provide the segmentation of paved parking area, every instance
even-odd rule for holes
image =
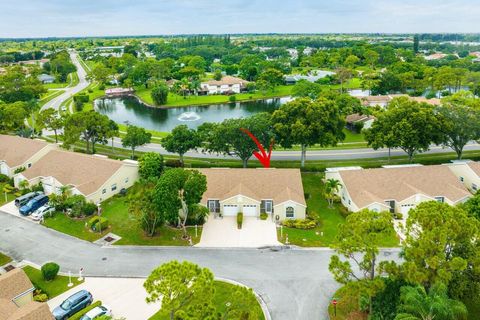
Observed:
[[[110,308],[114,317],[122,317],[129,320],[146,320],[154,314],[161,308],[161,304],[147,304],[145,300],[147,295],[143,285],[145,279],[139,278],[86,278],[84,283],[78,286],[73,288],[61,295],[47,302],[51,310],[52,310],[71,295],[80,290],[85,289],[92,293],[94,301],[101,300],[102,304]]]
[[[208,221],[204,224],[200,242],[195,246],[200,247],[251,247],[276,246],[281,244],[277,239],[276,224],[270,220],[263,220],[253,217],[244,217],[242,229],[237,229],[236,217],[225,217],[222,219],[216,219],[210,216]]]
[[[19,210],[15,205],[14,201],[10,201],[12,202],[7,203],[0,207],[0,212],[4,214],[9,214],[14,216],[19,217],[25,220],[35,223],[40,223],[36,221],[34,221],[29,217],[22,216],[19,212]]]

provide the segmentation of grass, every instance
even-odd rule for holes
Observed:
[[[69,277],[57,275],[55,279],[51,281],[45,281],[40,270],[30,266],[25,266],[23,269],[27,275],[30,280],[37,289],[40,289],[51,299],[71,289],[73,287],[68,287]],[[82,283],[78,281],[76,277],[72,276],[72,282],[74,287]]]
[[[12,261],[12,259],[8,256],[4,254],[3,255],[0,251],[0,266],[6,265],[8,263]]]
[[[90,218],[78,219],[73,219],[61,213],[57,213],[52,217],[45,218],[44,226],[72,236],[91,242],[96,241],[109,232],[119,235],[122,239],[114,244],[119,245],[147,245],[170,246],[186,246],[190,245],[188,241],[182,239],[183,231],[180,229],[164,226],[158,228],[155,236],[151,237],[147,236],[141,228],[136,217],[131,214],[128,209],[127,197],[116,196],[107,200],[102,203],[102,216],[106,217],[109,221],[110,227],[100,234],[89,230],[85,225]],[[192,237],[192,242],[195,244],[199,242],[201,235],[202,227],[197,228],[197,236],[195,236],[195,227],[187,227],[188,234]]]
[[[287,234],[290,244],[307,247],[327,247],[335,243],[340,225],[346,221],[341,212],[341,204],[335,203],[333,208],[329,208],[327,201],[324,196],[323,174],[319,173],[302,173],[302,180],[305,193],[309,195],[307,199],[307,207],[308,215],[318,221],[319,225],[313,229],[305,230],[283,227],[283,232],[278,228],[278,238],[285,243]],[[398,240],[394,232],[382,239],[379,245],[383,247],[391,247],[398,246]]]
[[[332,303],[330,303],[328,307],[329,319],[342,320],[366,320],[368,315],[365,313],[359,311],[359,300],[358,295],[354,294],[347,294],[348,292],[345,287],[341,287],[333,296],[337,300],[336,311],[336,317]]]
[[[5,183],[0,183],[0,205],[2,205],[9,202],[13,201],[15,199],[15,195],[10,193],[7,193],[5,197],[4,186],[7,184]]]
[[[65,90],[54,90],[56,91],[51,91],[47,94],[42,97],[39,102],[40,106],[41,107],[46,104],[46,103],[59,96],[65,92]]]
[[[220,312],[222,315],[226,310],[226,303],[231,301],[233,295],[236,289],[236,285],[231,284],[220,281],[215,281],[214,285],[215,291],[213,298],[213,304],[217,312]],[[244,310],[248,312],[249,311],[255,310],[255,314],[256,313],[260,315],[257,319],[250,318],[248,319],[255,320],[261,320],[265,319],[263,312],[258,302],[255,306],[244,306]],[[168,315],[161,311],[159,311],[148,320],[165,320],[169,319]]]

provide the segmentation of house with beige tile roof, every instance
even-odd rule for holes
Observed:
[[[458,161],[454,161],[448,164],[445,164],[455,175],[462,184],[473,193],[476,193],[480,188],[480,162],[476,162],[468,160],[462,160]]]
[[[408,165],[404,166],[386,166],[382,168],[370,169],[363,169],[358,167],[344,168],[327,168],[325,179],[335,179],[339,181],[341,186],[337,193],[343,205],[350,211],[354,212],[364,209],[368,209],[376,211],[387,211],[405,214],[419,204],[426,201],[437,201],[455,205],[464,202],[469,199],[472,195],[447,166],[441,165],[426,166],[418,165]]]
[[[22,181],[27,180],[29,185],[35,185],[41,182],[46,194],[57,193],[61,193],[61,186],[70,186],[72,194],[80,194],[85,196],[89,200],[95,203],[101,202],[120,192],[121,190],[131,187],[138,178],[138,164],[136,161],[126,160],[121,161],[109,159],[104,156],[83,154],[60,150],[52,150],[28,168],[14,177],[15,186],[18,187]]]
[[[243,79],[237,77],[229,76],[225,76],[220,80],[213,80],[202,82],[200,86],[201,88],[201,93],[208,94],[216,94],[235,93],[239,93],[245,90],[247,85],[249,82]]]
[[[0,276],[0,319],[5,320],[47,320],[54,319],[46,303],[41,303],[33,301],[33,292],[35,289],[28,277],[22,269],[15,269]]]
[[[16,169],[23,168],[29,168],[36,162],[51,150],[58,148],[55,144],[50,144],[42,140],[23,138],[18,136],[0,135],[0,173],[12,177]]]
[[[378,106],[384,108],[395,98],[402,97],[408,97],[411,101],[415,101],[420,103],[424,102],[436,106],[441,104],[441,100],[437,98],[428,99],[424,97],[412,97],[408,95],[404,94],[392,94],[388,95],[369,96],[359,97],[363,106],[367,107],[371,107]]]
[[[197,169],[207,177],[207,190],[204,194],[201,203],[208,208],[213,215],[236,216],[238,212],[243,212],[244,216],[257,217],[262,213],[266,213],[275,221],[281,221],[287,219],[305,219],[306,213],[306,205],[301,177],[299,169],[278,169],[270,168],[246,169],[213,168],[209,169]]]

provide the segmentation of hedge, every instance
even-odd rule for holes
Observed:
[[[78,320],[84,315],[91,310],[102,305],[102,302],[100,301],[96,301],[89,306],[81,310],[69,318],[69,320]]]
[[[95,216],[93,217],[88,221],[87,225],[91,230],[95,224],[100,220],[100,217],[99,216]]]
[[[102,231],[107,229],[109,221],[104,217],[100,217],[100,219],[93,225],[92,226],[92,230],[95,231]]]
[[[316,228],[317,224],[315,220],[307,219],[294,219],[290,220],[286,220],[282,222],[282,226],[283,225],[287,227],[299,229],[311,229]]]
[[[242,229],[243,219],[243,214],[242,212],[238,212],[237,215],[237,227],[238,229]]]

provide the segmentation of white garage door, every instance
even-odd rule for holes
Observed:
[[[238,206],[236,205],[223,205],[223,215],[226,216],[236,216],[238,212]]]
[[[255,205],[243,205],[243,212],[244,216],[257,216],[257,206]]]
[[[414,208],[414,205],[413,204],[409,204],[407,205],[402,205],[401,208],[401,212],[403,216],[404,214],[404,218],[406,218],[405,214],[406,216],[410,210]]]

